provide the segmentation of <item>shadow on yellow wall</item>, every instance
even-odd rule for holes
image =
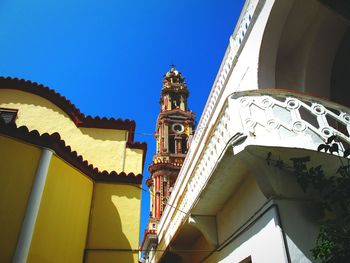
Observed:
[[[0,105],[14,108],[18,109],[18,107],[35,109],[36,106],[38,110],[30,111],[19,111],[18,113],[19,125],[29,125],[33,123],[43,126],[43,118],[50,122],[52,120],[42,115],[42,110],[51,112],[66,119],[66,122],[72,123],[69,125],[73,127],[80,130],[82,134],[86,135],[96,140],[107,141],[117,141],[121,142],[126,141],[127,135],[127,131],[121,130],[112,129],[108,130],[108,129],[85,128],[81,127],[81,128],[76,127],[73,121],[64,111],[57,106],[51,102],[39,96],[21,91],[13,90],[10,92],[5,92],[4,90],[0,90]],[[37,121],[29,123],[22,123],[22,121],[26,122],[26,119],[31,115],[39,115]],[[57,126],[57,120],[54,120],[55,126],[53,126],[53,132],[59,132],[60,126]],[[45,123],[45,128],[49,129],[46,122]]]
[[[105,129],[87,128],[79,128],[82,134],[86,135],[95,140],[106,141],[113,141],[122,142],[126,143],[127,139],[127,131],[110,129]]]
[[[86,262],[137,262],[138,253],[132,251],[138,248],[139,219],[140,203],[140,189],[134,186],[128,185],[117,185],[96,183],[94,191],[94,197],[89,232],[88,243],[85,255]]]
[[[132,170],[126,170],[124,166],[125,158],[125,150],[127,134],[126,130],[87,128],[78,128],[69,116],[62,110],[54,104],[47,100],[39,96],[21,91],[13,90],[0,90],[0,107],[19,109],[16,121],[17,126],[27,126],[29,130],[38,130],[39,134],[47,133],[52,134],[58,132],[63,140],[74,150],[84,157],[85,160],[102,170],[113,171],[119,172],[123,171],[127,173],[131,172],[138,173],[143,170],[140,165]]]

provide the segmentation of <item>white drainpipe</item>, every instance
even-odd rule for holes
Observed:
[[[23,263],[27,262],[27,260],[35,226],[45,184],[51,159],[53,152],[51,149],[43,148],[41,154],[30,195],[20,232],[15,253],[12,260],[13,263]]]

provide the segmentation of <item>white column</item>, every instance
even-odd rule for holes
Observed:
[[[20,233],[18,240],[16,250],[12,262],[15,263],[26,263],[33,235],[35,225],[39,209],[44,188],[53,151],[51,149],[43,148],[41,154],[34,180],[27,207],[24,217]]]

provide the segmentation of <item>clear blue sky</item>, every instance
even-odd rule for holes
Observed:
[[[0,0],[0,75],[28,79],[50,87],[69,99],[86,115],[128,118],[136,121],[136,132],[153,134],[159,109],[159,99],[163,74],[170,69],[170,64],[174,63],[186,78],[190,92],[189,108],[196,113],[198,121],[204,106],[244,2],[243,0],[180,0],[176,1],[154,0],[107,0],[101,1],[80,0]],[[144,173],[144,181],[149,175],[147,168],[155,151],[155,141],[153,137],[136,134],[136,140],[148,142],[148,149]],[[141,241],[149,213],[149,194],[143,192],[142,200]]]

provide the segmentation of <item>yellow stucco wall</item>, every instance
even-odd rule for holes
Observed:
[[[125,171],[129,172],[133,172],[135,174],[142,174],[143,154],[143,150],[139,149],[134,149],[126,148],[125,167]]]
[[[94,186],[94,193],[87,245],[88,251],[86,259],[88,263],[95,262],[121,262],[125,263],[132,262],[137,262],[138,253],[129,251],[116,251],[122,249],[127,250],[134,249],[138,249],[139,239],[140,213],[140,205],[141,189],[136,186],[125,184],[118,184],[118,185],[102,183],[96,183]],[[102,250],[104,249],[110,249],[110,251]]]
[[[39,148],[21,142],[14,139],[5,137],[0,134],[0,234],[0,262],[10,262],[17,244],[17,240],[26,208],[28,197],[30,193],[41,151]]]
[[[127,149],[128,153],[126,155],[126,139],[129,133],[124,130],[86,128],[78,128],[64,111],[49,101],[39,96],[29,93],[21,91],[9,89],[0,89],[0,107],[18,109],[18,116],[16,122],[18,126],[26,125],[31,130],[38,130],[41,134],[58,132],[63,140],[76,151],[101,171],[105,170],[109,171],[141,173],[142,169],[142,162],[138,161],[142,158],[142,151]],[[127,160],[124,159],[127,155]]]
[[[93,182],[79,171],[54,155],[51,161],[37,220],[27,262],[37,263],[56,262],[82,262],[86,241],[93,187]]]
[[[137,263],[138,261],[138,252],[130,253],[132,252],[126,251],[100,251],[102,252],[94,251],[89,251],[86,256],[86,261],[84,262],[91,263],[102,263],[100,262],[107,263],[117,263],[115,262],[126,263],[130,262]]]

